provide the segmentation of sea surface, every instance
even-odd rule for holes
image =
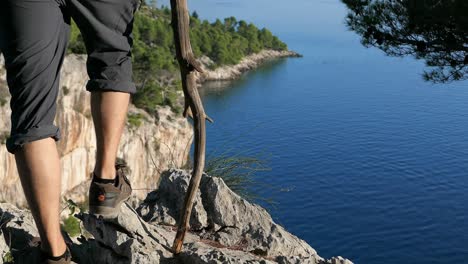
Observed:
[[[422,79],[425,63],[412,57],[391,57],[375,47],[366,48],[360,42],[361,36],[346,27],[345,20],[348,10],[340,1],[293,0],[289,1],[265,0],[205,0],[189,2],[191,10],[196,10],[201,18],[213,19],[233,16],[267,27],[288,44],[290,49],[301,53],[305,57],[278,60],[243,76],[240,80],[226,84],[209,84],[201,90],[207,113],[216,121],[208,126],[208,154],[221,153],[226,150],[234,155],[264,157],[271,170],[256,173],[255,180],[269,185],[252,188],[263,197],[272,198],[278,205],[270,210],[274,219],[288,230],[306,241],[324,257],[342,255],[356,263],[389,264],[468,263],[468,81],[433,84]]]

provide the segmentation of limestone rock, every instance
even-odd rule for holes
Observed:
[[[6,203],[0,203],[0,263],[3,263],[3,259],[7,253],[14,258],[15,263],[35,263],[34,260],[38,257],[39,235],[32,216],[29,211],[25,210],[19,209],[13,205]]]
[[[129,205],[124,204],[121,209],[121,213],[114,223],[101,220],[92,215],[86,214],[82,214],[78,216],[82,220],[85,227],[94,237],[97,242],[97,248],[94,252],[93,259],[98,263],[160,263],[162,258],[170,259],[172,257],[170,252],[165,247],[170,247],[170,241],[168,241],[168,237],[164,237],[165,232],[159,227],[149,225],[142,220]]]
[[[279,256],[275,259],[277,263],[282,264],[314,264],[318,263],[322,264],[326,260],[320,259],[315,258],[317,257],[305,257],[303,258],[295,256]]]
[[[161,181],[156,191],[149,193],[145,200],[137,209],[137,210],[144,220],[151,223],[162,224],[175,225],[178,220],[180,211],[182,211],[185,194],[188,188],[190,179],[190,175],[181,170],[171,170],[164,172],[161,176]],[[190,227],[195,230],[200,230],[208,225],[208,219],[207,214],[203,206],[199,191],[196,195],[190,221]]]
[[[39,235],[32,216],[30,212],[24,209],[20,209],[10,204],[6,203],[0,203],[0,225],[2,234],[4,238],[9,246],[22,245],[25,240],[39,237]],[[25,235],[22,237],[18,236],[18,234]]]
[[[3,258],[9,251],[8,245],[6,243],[5,239],[1,238],[0,239],[0,264],[1,264],[5,263],[3,262]]]
[[[309,247],[313,254],[290,256],[283,254],[276,256],[269,256],[246,250],[242,245],[226,246],[214,240],[210,240],[200,236],[200,232],[188,232],[185,239],[183,250],[179,255],[175,256],[171,253],[171,248],[175,235],[175,229],[170,227],[147,223],[138,214],[128,203],[123,203],[119,217],[112,221],[104,221],[100,218],[81,212],[75,215],[82,221],[82,225],[87,232],[76,238],[70,238],[65,234],[66,240],[70,245],[74,263],[133,264],[141,263],[164,264],[196,264],[200,263],[241,264],[270,264],[274,263],[289,264],[353,264],[348,260],[338,257],[328,260],[321,258]],[[29,211],[25,209],[20,209],[8,203],[0,203],[0,225],[1,229],[0,244],[0,252],[12,252],[16,263],[33,263],[38,253],[38,236],[33,219]],[[177,182],[177,175],[182,178],[186,178],[184,171],[172,171],[173,182]],[[210,185],[205,181],[211,181],[216,178],[204,176],[205,185]],[[219,186],[224,185],[219,178]],[[290,240],[291,243],[302,243],[296,241]],[[236,202],[236,198],[227,201]],[[252,221],[263,221],[260,219],[253,219]],[[235,215],[240,212],[231,211]],[[260,217],[265,217],[262,212]],[[282,235],[293,236],[285,233]],[[249,215],[255,215],[252,211]],[[226,215],[226,219],[232,219]],[[295,244],[299,247],[304,245]],[[259,209],[255,207],[251,210]]]
[[[266,210],[256,204],[252,204],[230,190],[222,179],[207,176],[202,179],[201,189],[202,198],[212,226],[217,226],[221,227],[211,234],[207,234],[209,238],[218,241],[222,244],[229,246],[233,246],[241,243],[245,246],[244,250],[270,256],[276,256],[280,255],[289,256],[316,256],[317,252],[304,241],[286,231],[283,227],[275,223]]]
[[[211,247],[205,244],[197,242],[184,245],[184,249],[179,256],[181,261],[184,263],[199,264],[213,263],[234,264],[272,264],[277,262],[262,258],[253,254],[237,250],[222,248]]]
[[[237,248],[247,252],[251,252],[256,255],[274,258],[278,256],[296,257],[300,260],[310,259],[310,263],[316,263],[321,259],[313,248],[304,241],[288,232],[281,226],[275,223],[266,210],[255,204],[250,203],[229,189],[222,179],[208,176],[204,173],[200,186],[200,191],[197,196],[190,222],[192,230],[198,230],[202,238],[215,241],[225,247]],[[189,172],[181,170],[172,169],[167,173],[162,175],[159,188],[150,194],[137,210],[144,219],[151,223],[175,224],[174,219],[178,219],[190,178]],[[296,263],[285,259],[282,263]]]
[[[351,262],[351,261],[340,256],[336,257],[334,257],[329,260],[324,261],[323,264],[353,264],[353,262]]]

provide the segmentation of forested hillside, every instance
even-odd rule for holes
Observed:
[[[178,96],[176,91],[180,88],[177,71],[178,67],[175,57],[175,48],[173,44],[173,34],[170,25],[171,13],[168,7],[156,8],[144,4],[135,14],[133,33],[133,50],[134,80],[137,85],[138,92],[132,98],[132,102],[137,106],[152,112],[155,106],[163,104],[172,106],[175,111],[180,110],[177,100]],[[288,46],[281,41],[266,28],[260,29],[253,24],[242,20],[238,21],[233,17],[226,18],[222,21],[218,19],[214,22],[200,19],[195,11],[191,16],[191,39],[194,52],[197,57],[205,55],[214,61],[213,67],[238,63],[242,58],[250,54],[258,52],[263,49],[286,50]],[[73,23],[68,53],[86,53],[78,27]]]

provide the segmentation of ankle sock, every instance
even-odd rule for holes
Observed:
[[[44,257],[50,260],[57,261],[63,258],[67,255],[69,250],[68,245],[67,247],[64,252],[64,253],[59,256],[54,256],[49,253],[50,252],[45,251],[41,248],[39,248],[42,255]]]
[[[111,184],[115,183],[115,179],[117,178],[111,179],[104,179],[97,177],[93,172],[93,181],[98,183]]]
[[[63,254],[59,256],[53,256],[49,255],[48,259],[51,260],[56,261],[60,260],[66,256],[68,252],[68,247]]]

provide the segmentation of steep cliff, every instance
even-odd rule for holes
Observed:
[[[130,177],[137,197],[144,198],[149,189],[154,189],[160,173],[170,167],[181,167],[187,161],[193,134],[191,126],[186,119],[176,115],[167,107],[158,107],[156,118],[151,116],[144,111],[131,105],[127,124],[119,148],[118,157],[123,158],[132,170]],[[62,138],[57,143],[61,158],[62,192],[70,195],[77,201],[84,199],[85,188],[85,183],[94,167],[96,146],[96,141],[90,109],[90,93],[85,90],[85,85],[88,78],[85,67],[86,56],[76,55],[68,55],[65,60],[61,73],[61,85],[57,103],[57,113],[55,122],[61,130]],[[8,153],[4,144],[10,130],[10,118],[9,95],[5,80],[5,72],[3,58],[0,58],[0,183],[0,200],[8,201],[18,205],[25,205],[25,199],[21,187],[13,154]]]

